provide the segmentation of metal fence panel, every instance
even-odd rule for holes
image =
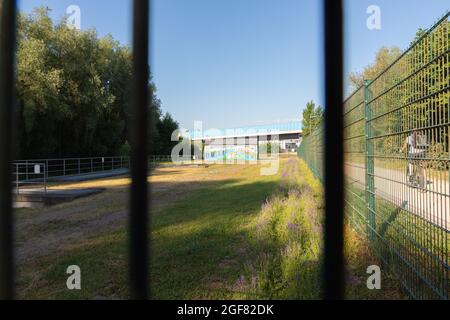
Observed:
[[[366,140],[367,132],[366,121],[365,88],[363,85],[351,95],[344,103],[344,147],[345,199],[345,211],[350,220],[355,228],[364,232],[366,231],[367,214],[366,209],[366,198],[364,193],[366,186],[367,177],[366,148]]]
[[[323,138],[324,134],[324,129],[322,124],[320,127],[312,132],[308,137],[304,137],[300,147],[298,151],[299,156],[306,161],[314,175],[322,182],[324,182],[323,174],[324,170],[323,162],[324,158],[324,142]]]

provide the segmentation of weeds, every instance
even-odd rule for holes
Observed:
[[[264,203],[256,220],[252,235],[252,244],[256,258],[247,265],[245,274],[240,277],[235,286],[235,292],[239,292],[239,298],[257,299],[322,299],[321,274],[323,239],[324,200],[322,183],[316,180],[304,161],[295,159],[291,159],[284,165],[279,190]],[[346,271],[345,278],[347,290],[345,295],[349,299],[397,299],[406,297],[401,293],[399,282],[386,273],[383,273],[383,290],[369,290],[366,285],[366,270],[369,265],[379,264],[369,247],[365,238],[346,225],[345,240]]]
[[[320,297],[320,255],[322,244],[322,190],[303,163],[295,159],[291,159],[284,165],[279,190],[263,204],[252,237],[252,243],[258,255],[258,259],[248,266],[246,275],[241,277],[237,284],[238,291],[243,292],[246,298],[291,299],[312,299]]]

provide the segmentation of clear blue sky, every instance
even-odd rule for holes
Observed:
[[[360,71],[366,66],[374,61],[376,51],[382,46],[396,46],[403,50],[409,47],[410,43],[414,38],[417,30],[421,27],[426,29],[430,27],[446,13],[450,8],[450,0],[346,0],[345,12],[347,17],[346,28],[346,69],[347,73],[356,71]],[[381,10],[381,30],[369,30],[366,26],[367,15],[366,10],[369,5],[378,5]]]
[[[302,109],[311,98],[322,105],[322,36],[321,1],[317,0],[153,0],[152,48],[151,61],[154,78],[164,110],[171,112],[184,128],[192,128],[194,120],[202,120],[206,128],[218,128],[257,124],[261,121],[272,121],[292,119],[300,116]],[[374,60],[377,49],[384,45],[406,48],[419,27],[429,27],[450,8],[450,1],[444,0],[347,0],[345,12],[347,17],[346,34],[346,71],[359,71]],[[76,4],[81,8],[83,29],[95,27],[101,37],[109,33],[123,44],[129,44],[131,37],[131,0],[21,0],[20,5],[23,11],[30,12],[33,7],[44,5],[53,9],[52,15],[56,20],[63,15],[69,5]],[[378,5],[381,9],[382,29],[370,31],[366,27],[366,10],[369,5]]]

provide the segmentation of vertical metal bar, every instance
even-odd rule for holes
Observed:
[[[47,165],[44,165],[44,193],[47,194],[47,179],[48,175],[47,171],[48,169]]]
[[[11,173],[13,116],[14,96],[14,76],[15,46],[16,0],[3,0],[0,21],[0,131],[0,299],[13,299],[14,295],[14,278],[13,223],[11,185]]]
[[[130,130],[131,152],[131,174],[132,178],[130,200],[129,235],[129,271],[131,295],[131,299],[147,299],[148,295],[148,227],[148,195],[147,172],[147,125],[148,118],[147,114],[149,86],[149,66],[148,62],[149,48],[149,0],[134,0],[133,15],[133,75],[131,93],[131,121],[129,126]]]
[[[325,118],[325,196],[326,200],[325,239],[324,277],[325,299],[342,299],[344,294],[343,265],[343,113],[342,109],[343,99],[343,13],[342,0],[324,0],[325,46],[325,103],[326,107]]]
[[[375,198],[374,165],[374,154],[371,125],[372,113],[369,103],[372,97],[369,87],[370,82],[366,79],[364,86],[364,105],[365,127],[365,131],[366,139],[365,143],[366,173],[366,185],[367,217],[367,234],[373,242],[375,236],[373,231],[375,230]]]
[[[19,165],[17,162],[16,167],[16,193],[19,194]]]

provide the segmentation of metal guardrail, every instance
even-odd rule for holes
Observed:
[[[28,162],[24,163],[13,163],[13,170],[12,177],[13,183],[14,193],[19,194],[21,189],[42,189],[45,194],[47,193],[47,171],[46,164],[42,162]]]
[[[46,176],[50,181],[53,178],[67,177],[113,170],[124,169],[130,169],[130,158],[118,156],[116,157],[102,157],[80,158],[43,159],[18,160],[13,162],[13,181],[16,182],[32,181],[37,179],[34,173],[34,164],[40,164],[45,168]],[[148,158],[149,165],[156,163],[172,163],[171,155],[150,155]],[[190,161],[191,159],[186,158],[185,161]]]
[[[33,188],[34,189],[40,188],[47,192],[47,183],[55,180],[62,181],[64,177],[72,177],[124,169],[130,169],[130,157],[102,157],[80,158],[44,159],[19,160],[12,163],[12,177],[14,192],[19,194],[21,189]],[[155,164],[172,162],[171,156],[165,155],[152,155],[148,157],[148,168]],[[191,161],[191,158],[186,158],[185,161]]]
[[[416,299],[450,299],[450,160],[449,154],[450,100],[450,14],[446,14],[440,21],[431,28],[395,61],[375,78],[356,90],[344,103],[344,131],[345,213],[352,226],[361,233],[366,235],[379,258],[397,277],[410,296]],[[299,151],[299,156],[305,159],[316,176],[323,179],[323,131],[322,127],[304,139]],[[422,173],[416,175],[407,172]]]
[[[75,158],[53,159],[41,159],[19,160],[15,161],[13,165],[20,164],[19,181],[30,180],[33,178],[31,173],[33,172],[31,164],[36,163],[40,163],[45,164],[46,173],[48,178],[71,176],[114,170],[126,168],[129,168],[129,157],[95,157],[91,158]]]

